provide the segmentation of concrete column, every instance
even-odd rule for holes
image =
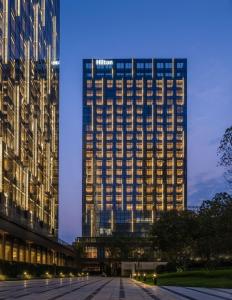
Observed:
[[[35,247],[35,263],[37,264],[38,263],[37,260],[37,244]]]
[[[16,261],[19,262],[20,258],[20,241],[17,241],[17,257]]]
[[[31,263],[31,244],[29,243],[27,244],[28,252],[28,257],[27,262],[30,263]]]
[[[2,235],[2,259],[5,260],[5,249],[6,239],[6,235],[4,232]]]
[[[48,265],[48,251],[46,247],[45,252],[45,264]]]
[[[10,259],[8,260],[13,261],[13,252],[14,244],[14,240],[11,236],[10,241]]]

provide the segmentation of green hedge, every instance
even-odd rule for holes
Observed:
[[[8,278],[17,278],[21,276],[26,272],[26,273],[31,275],[31,277],[39,277],[43,276],[47,273],[46,272],[50,274],[55,277],[55,276],[59,276],[60,273],[67,275],[70,273],[76,273],[81,271],[74,267],[62,267],[54,265],[50,265],[32,264],[20,262],[13,262],[0,260],[0,275],[4,275]]]

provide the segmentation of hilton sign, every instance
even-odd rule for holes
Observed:
[[[96,60],[96,65],[113,65],[113,61],[111,60]]]

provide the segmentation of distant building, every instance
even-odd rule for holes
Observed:
[[[145,235],[161,210],[185,210],[187,203],[187,84],[187,59],[84,59],[83,64],[83,217],[82,222],[83,236],[106,236],[115,234]]]
[[[10,261],[45,264],[52,264],[62,265],[66,264],[65,257],[71,253],[69,249],[58,244],[58,165],[59,113],[59,0],[0,0],[0,121],[0,259]]]

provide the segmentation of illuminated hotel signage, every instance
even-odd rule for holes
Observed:
[[[113,65],[113,61],[111,60],[96,60],[96,64],[99,65]]]
[[[60,65],[60,62],[56,60],[57,61],[52,61],[52,63],[50,63],[54,66],[56,66]]]

